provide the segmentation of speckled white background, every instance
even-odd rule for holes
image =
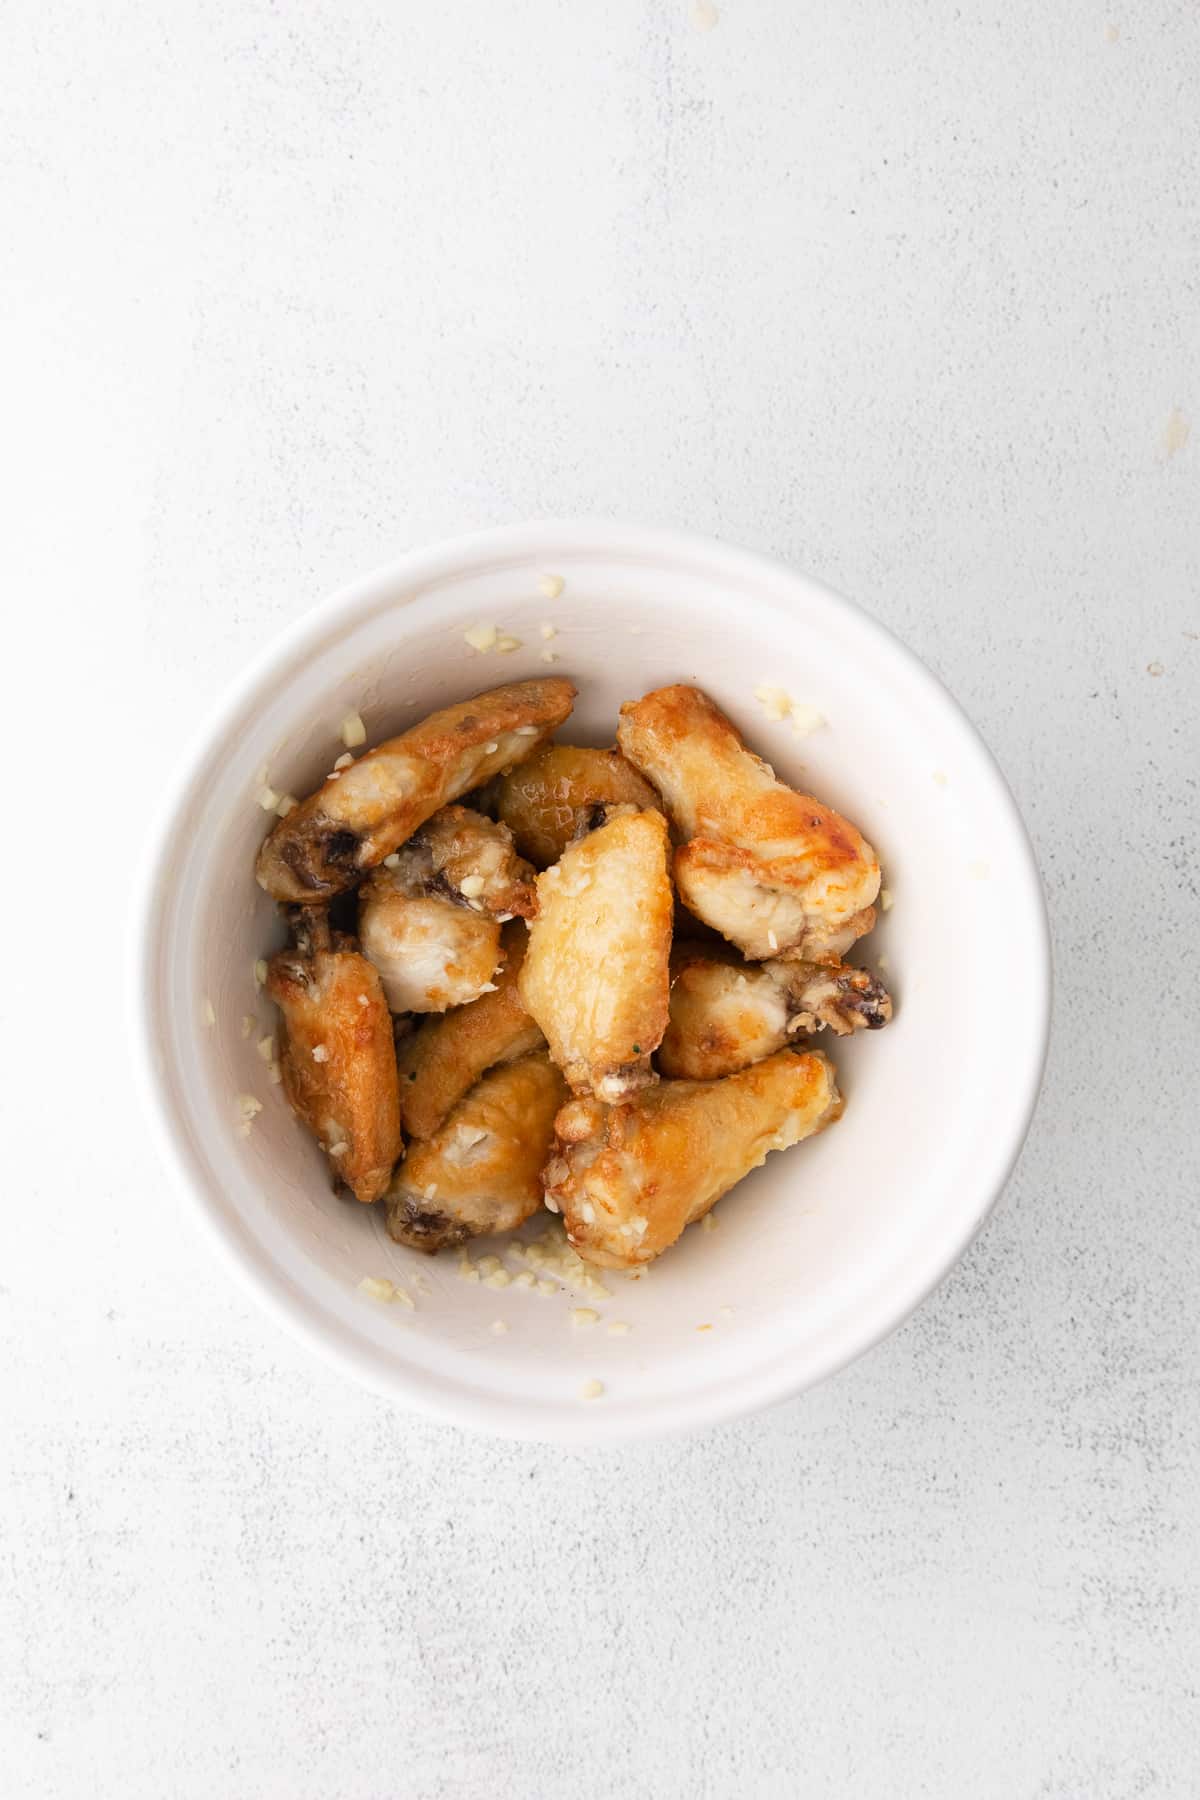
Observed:
[[[0,319],[8,851],[4,908],[0,1780],[6,1800],[309,1800],[828,1796],[1004,1800],[1191,1800],[1200,1789],[1200,1406],[1196,991],[1200,537],[1200,399],[1200,29],[1183,3],[726,0],[715,30],[697,30],[689,0],[254,0],[250,3],[10,0],[0,23]],[[295,1351],[227,1285],[145,1147],[120,1044],[127,865],[164,763],[246,656],[326,590],[407,545],[490,521],[585,511],[689,525],[780,552],[864,602],[945,676],[997,751],[1029,819],[1050,888],[1058,966],[1057,1025],[1042,1108],[1009,1195],[959,1270],[895,1338],[808,1398],[711,1436],[600,1455],[513,1447],[411,1422]]]

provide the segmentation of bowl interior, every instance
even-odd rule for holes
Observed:
[[[803,1386],[862,1349],[901,1317],[953,1261],[1002,1183],[1027,1123],[1043,1057],[1047,984],[1044,918],[1029,849],[1006,789],[963,717],[925,670],[866,617],[808,581],[765,561],[694,539],[544,526],[467,541],[368,579],[307,619],[242,687],[183,779],[149,892],[146,1001],[154,1079],[170,1145],[236,1264],[287,1323],[365,1378],[423,1408],[495,1431],[559,1438],[630,1435],[724,1417]],[[265,778],[276,790],[307,793],[340,754],[339,721],[357,709],[373,744],[438,706],[516,677],[546,674],[545,651],[581,690],[563,739],[611,744],[620,703],[666,681],[694,681],[711,693],[782,777],[843,809],[877,847],[894,904],[854,958],[883,968],[897,1004],[888,1030],[828,1044],[848,1099],[844,1118],[817,1140],[776,1156],[716,1208],[716,1229],[691,1232],[639,1280],[605,1273],[610,1299],[464,1282],[453,1254],[430,1260],[390,1243],[377,1212],[333,1196],[322,1160],[269,1080],[255,1041],[273,1027],[273,1009],[256,989],[253,964],[281,941],[280,924],[251,871],[268,820],[256,799]],[[805,738],[765,716],[753,693],[764,682],[816,707],[828,723]],[[471,651],[463,631],[493,621],[522,644],[508,655]],[[386,1277],[408,1290],[415,1309],[371,1301],[357,1287],[364,1276]],[[238,1134],[237,1096],[251,1093],[263,1104],[248,1137]],[[580,1326],[569,1315],[580,1304],[601,1312],[599,1323]],[[548,574],[565,582],[556,600],[538,588]],[[605,1395],[587,1404],[579,1391],[595,1377]]]

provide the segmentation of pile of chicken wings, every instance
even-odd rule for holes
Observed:
[[[448,708],[333,771],[321,787],[278,822],[258,853],[257,879],[287,915],[291,943],[269,961],[266,989],[281,1011],[280,1066],[290,1105],[323,1147],[339,1187],[383,1209],[393,1239],[428,1253],[517,1227],[543,1208],[560,1214],[578,1256],[606,1268],[634,1268],[658,1256],[772,1150],[789,1147],[837,1120],[843,1107],[832,1063],[807,1045],[825,1027],[839,1036],[887,1023],[892,1001],[876,976],[841,959],[873,925],[881,872],[873,849],[845,818],[780,782],[708,696],[691,685],[666,686],[622,707],[615,749],[591,749],[551,741],[570,715],[577,690],[563,677],[510,683]]]

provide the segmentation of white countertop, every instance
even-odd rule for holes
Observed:
[[[1197,990],[1200,658],[1200,39],[1189,7],[1010,0],[1004,7],[727,0],[707,33],[687,0],[540,0],[146,6],[15,0],[0,23],[0,345],[9,792],[18,802],[7,845],[0,1521],[0,1752],[5,1800],[307,1800],[853,1796],[853,1800],[1184,1800],[1200,1791]],[[1043,1104],[1009,1193],[963,1264],[903,1330],[837,1379],[792,1405],[707,1436],[611,1453],[512,1447],[413,1422],[295,1350],[227,1283],[145,1145],[123,1052],[122,981],[129,866],[162,771],[247,655],[327,590],[407,545],[494,521],[585,512],[687,525],[782,554],[861,601],[944,676],[999,755],[1034,835],[1050,891],[1057,959],[1057,1023]]]

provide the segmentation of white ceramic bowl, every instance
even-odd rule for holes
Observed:
[[[261,658],[210,722],[180,776],[154,847],[139,926],[139,1008],[148,1092],[165,1153],[232,1266],[280,1322],[347,1372],[422,1412],[507,1436],[580,1441],[627,1438],[710,1424],[792,1395],[843,1365],[901,1322],[961,1254],[1001,1189],[1029,1126],[1047,1039],[1050,982],[1046,916],[1031,850],[1009,792],[979,737],[937,681],[875,621],[819,585],[765,558],[685,534],[582,522],[506,528],[420,551],[359,581],[307,615]],[[817,1140],[776,1156],[717,1207],[715,1232],[692,1230],[637,1283],[613,1274],[599,1325],[572,1325],[576,1297],[463,1282],[453,1254],[429,1261],[388,1241],[376,1211],[334,1197],[321,1158],[268,1076],[242,1020],[273,1013],[254,987],[253,963],[281,941],[281,927],[251,868],[268,821],[256,800],[266,768],[277,790],[307,793],[341,753],[339,722],[357,708],[375,743],[442,705],[517,677],[544,674],[542,621],[554,624],[555,672],[573,677],[581,692],[567,738],[610,744],[620,702],[666,682],[693,681],[708,690],[782,776],[842,809],[877,847],[894,904],[859,950],[862,961],[884,966],[898,1003],[889,1029],[831,1045],[849,1102],[843,1120]],[[818,708],[829,723],[805,739],[766,718],[753,693],[767,682]],[[523,642],[507,655],[473,653],[463,631],[493,621]],[[357,1286],[364,1276],[389,1277],[416,1297],[416,1311],[369,1300]],[[264,1107],[248,1137],[239,1136],[234,1096],[249,1091]],[[564,578],[559,599],[538,592],[547,574]],[[580,1389],[597,1377],[604,1396],[585,1402]]]

